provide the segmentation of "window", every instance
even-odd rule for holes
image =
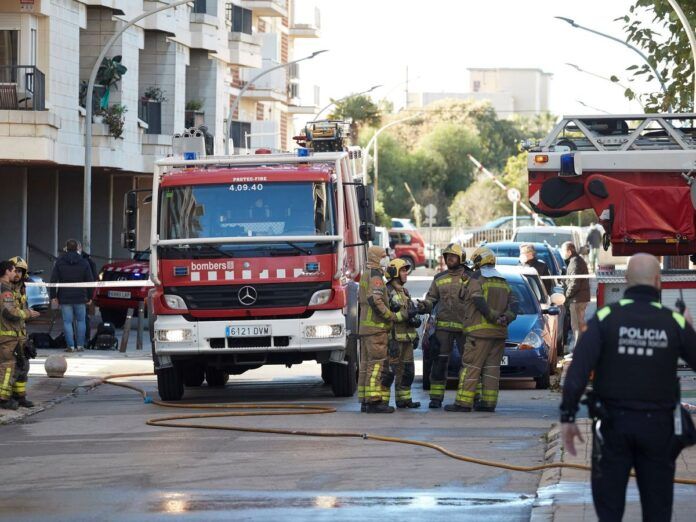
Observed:
[[[18,39],[19,31],[15,30],[0,30],[0,82],[8,82],[17,83],[17,71],[15,67],[18,65]]]
[[[232,140],[233,146],[237,148],[242,148],[246,142],[245,138],[247,134],[251,133],[251,122],[232,121],[230,125],[230,137]]]
[[[480,92],[481,82],[477,80],[473,82],[473,91],[475,92]]]
[[[227,15],[232,25],[232,32],[239,32],[248,34],[252,34],[252,11],[233,4],[227,4]]]

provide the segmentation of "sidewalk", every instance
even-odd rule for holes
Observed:
[[[77,353],[66,353],[58,349],[39,350],[37,358],[30,361],[31,364],[27,389],[27,397],[36,404],[32,409],[21,408],[15,411],[0,410],[0,425],[16,422],[47,409],[79,393],[83,393],[100,384],[98,378],[111,374],[126,373],[145,373],[154,371],[148,341],[146,349],[135,351],[135,338],[131,335],[126,353],[115,351],[95,351],[89,350]],[[48,378],[44,368],[45,359],[52,354],[63,355],[68,363],[68,368],[63,378]]]
[[[545,521],[563,522],[574,521],[597,521],[593,506],[589,472],[570,469],[552,469],[544,472],[541,478],[532,512],[531,520],[536,522]],[[546,463],[557,462],[591,465],[591,450],[592,446],[591,421],[587,418],[576,421],[586,443],[576,443],[577,456],[573,457],[562,449],[559,424],[554,425],[548,435],[547,444]],[[694,497],[696,486],[684,485],[675,485],[673,521],[693,521]],[[677,477],[696,479],[696,446],[683,451],[677,461]],[[635,479],[631,478],[628,486],[626,510],[624,520],[641,520],[640,501]],[[696,375],[692,372],[680,372],[684,401],[696,402]]]

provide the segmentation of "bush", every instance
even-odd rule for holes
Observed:
[[[108,126],[110,134],[115,138],[120,139],[123,135],[125,120],[124,114],[127,112],[127,107],[116,103],[101,111],[101,115],[104,123]]]

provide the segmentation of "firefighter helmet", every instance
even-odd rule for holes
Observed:
[[[402,259],[398,258],[397,259],[391,260],[388,267],[386,271],[386,276],[389,281],[397,277],[402,268],[407,268],[410,272],[411,266],[408,262]]]
[[[477,269],[478,268],[488,265],[496,265],[496,258],[494,253],[489,247],[485,246],[479,246],[474,252],[472,256],[472,261]]]
[[[21,269],[25,271],[25,274],[28,270],[28,265],[26,261],[22,258],[19,256],[15,256],[8,260],[13,263],[14,263],[15,267]]]
[[[461,262],[464,262],[466,259],[466,255],[464,251],[461,246],[457,243],[451,243],[442,251],[443,258],[448,254],[459,256]]]

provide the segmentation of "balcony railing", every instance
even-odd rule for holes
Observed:
[[[34,66],[17,65],[15,66],[0,66],[0,110],[30,110],[34,111],[45,110],[45,74]]]

